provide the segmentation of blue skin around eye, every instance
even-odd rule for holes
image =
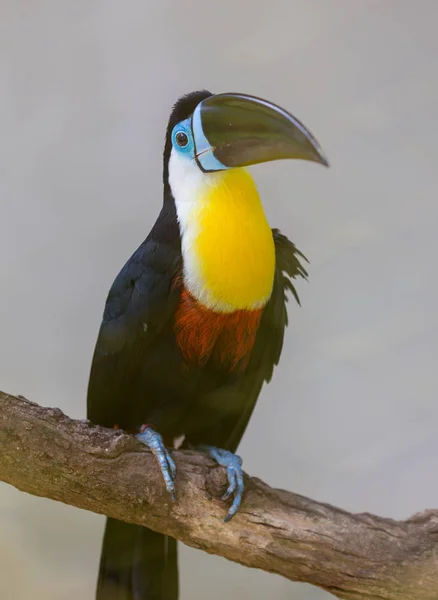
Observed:
[[[179,152],[193,158],[195,157],[195,140],[196,146],[197,159],[203,170],[208,172],[224,170],[228,168],[216,158],[211,150],[211,146],[208,141],[203,131],[200,113],[200,105],[198,105],[193,114],[193,119],[189,118],[181,122],[174,127],[172,134],[172,143],[174,148]],[[180,147],[176,142],[176,136],[179,132],[183,132],[188,136],[189,142],[186,147]]]
[[[193,137],[191,129],[191,119],[189,118],[177,124],[174,128],[172,132],[172,144],[176,151],[189,157],[194,158],[195,149]],[[186,134],[188,139],[188,143],[186,146],[182,147],[177,144],[176,139],[177,134],[180,132]]]

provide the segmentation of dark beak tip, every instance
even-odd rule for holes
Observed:
[[[331,167],[330,166],[330,163],[325,153],[320,146],[316,149],[315,147],[316,153],[315,151],[313,160],[318,163],[327,168]]]

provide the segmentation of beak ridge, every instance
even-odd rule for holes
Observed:
[[[192,120],[192,128],[195,141],[195,153],[199,166],[205,171],[213,171],[236,167],[242,167],[280,159],[301,159],[319,163],[325,166],[329,166],[328,160],[318,141],[304,125],[290,113],[268,101],[253,96],[231,93],[225,93],[211,96],[202,101],[195,110]]]

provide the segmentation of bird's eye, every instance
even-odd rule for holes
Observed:
[[[178,146],[182,147],[186,147],[189,141],[188,138],[187,134],[182,131],[181,131],[177,133],[175,138],[178,145]]]

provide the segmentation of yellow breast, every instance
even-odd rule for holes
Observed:
[[[251,176],[245,169],[234,169],[229,171],[222,172],[203,188],[201,196],[191,212],[190,221],[196,226],[191,250],[195,255],[194,267],[197,273],[189,275],[190,283],[189,288],[196,288],[198,299],[211,308],[221,311],[229,311],[259,308],[266,304],[272,292],[275,266],[275,251],[272,232],[265,216],[257,189]]]

